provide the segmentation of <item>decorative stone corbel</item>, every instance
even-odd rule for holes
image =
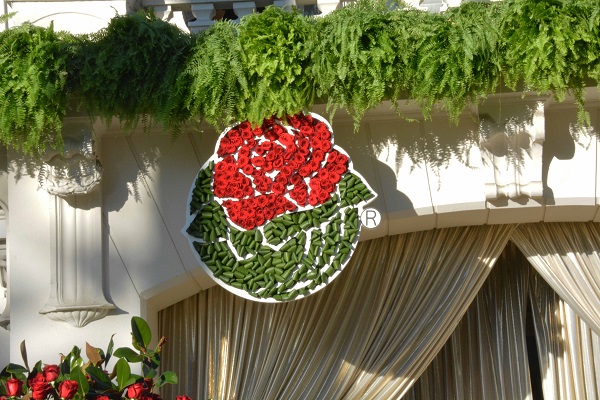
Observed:
[[[274,0],[273,4],[274,6],[289,10],[296,6],[296,0]]]
[[[103,290],[103,275],[101,185],[101,165],[94,150],[90,123],[65,123],[65,150],[63,154],[50,155],[40,176],[40,185],[50,193],[51,288],[49,301],[40,312],[55,320],[67,322],[76,327],[82,327],[93,321],[105,317],[115,306],[106,300]]]
[[[526,104],[526,113],[509,115],[504,121],[496,121],[487,114],[480,115],[480,123],[481,147],[484,164],[489,166],[486,176],[485,191],[487,200],[494,200],[504,197],[512,199],[524,196],[532,198],[543,197],[542,168],[542,154],[545,131],[544,102],[537,101]],[[522,102],[520,108],[524,109]]]
[[[65,135],[64,142],[64,149],[63,153],[53,152],[48,154],[45,161],[39,176],[41,187],[53,195],[62,196],[85,194],[93,190],[100,182],[102,175],[102,166],[93,148],[93,140],[91,134],[82,138]]]

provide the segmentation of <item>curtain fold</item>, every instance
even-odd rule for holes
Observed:
[[[521,225],[515,230],[511,239],[519,248],[542,277],[556,292],[586,323],[596,334],[600,334],[600,225],[589,221],[588,223],[549,223],[527,224]]]
[[[387,237],[361,243],[343,273],[327,287],[306,299],[283,304],[264,304],[238,298],[217,286],[162,311],[159,316],[161,334],[171,339],[163,355],[163,368],[175,371],[182,377],[179,384],[164,391],[165,398],[185,393],[193,398],[260,400],[275,399],[389,399],[402,397],[435,356],[451,334],[479,290],[514,229],[510,224],[442,229]]]
[[[600,395],[598,385],[600,381],[600,337],[589,328],[575,313],[542,278],[539,274],[532,272],[530,294],[543,383],[542,387],[544,400],[597,400]]]
[[[532,394],[529,373],[526,338],[526,313],[530,265],[514,245],[509,244],[499,258],[493,270],[465,315],[448,341],[416,383],[402,399],[407,400],[431,400],[530,399]]]

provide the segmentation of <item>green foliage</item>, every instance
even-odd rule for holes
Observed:
[[[194,118],[204,119],[219,128],[245,119],[257,123],[272,116],[282,117],[310,110],[316,101],[325,101],[331,114],[339,107],[349,109],[357,124],[365,112],[385,100],[416,99],[426,118],[435,104],[444,104],[455,122],[464,107],[495,91],[501,82],[516,90],[529,90],[554,96],[559,101],[571,93],[580,107],[580,122],[585,122],[584,89],[591,79],[600,82],[600,9],[596,0],[508,0],[491,3],[466,3],[440,14],[427,13],[382,0],[361,0],[321,18],[304,17],[298,12],[269,7],[264,12],[244,17],[239,24],[220,22],[199,35],[189,35],[145,12],[114,17],[107,28],[88,36],[76,36],[26,24],[0,33],[0,142],[23,152],[38,155],[48,147],[62,148],[62,120],[72,104],[108,121],[117,116],[127,128],[156,121],[176,133],[185,122]]]
[[[178,380],[175,372],[165,371],[157,379],[161,351],[166,339],[162,337],[155,349],[147,349],[151,338],[150,329],[146,321],[138,317],[133,317],[131,321],[132,333],[132,344],[137,350],[125,347],[113,351],[113,341],[112,336],[105,352],[86,343],[87,363],[82,357],[80,348],[75,346],[67,355],[62,357],[59,365],[37,362],[31,371],[27,365],[27,353],[23,342],[21,346],[21,351],[26,367],[15,364],[10,364],[0,371],[0,397],[6,397],[8,389],[5,382],[18,380],[23,388],[18,393],[8,396],[12,399],[28,399],[33,396],[32,392],[45,392],[44,398],[75,400],[95,399],[99,396],[106,396],[110,399],[132,398],[130,390],[134,390],[137,398],[155,398],[152,394],[153,390],[167,384],[176,384]],[[68,397],[61,397],[61,385],[67,381],[76,387],[76,391],[68,393]],[[132,374],[130,363],[142,363],[143,376]],[[117,359],[112,372],[107,371],[111,355]]]
[[[288,11],[272,6],[266,8],[264,12],[245,16],[239,27],[239,34],[249,90],[249,94],[242,109],[242,118],[256,124],[261,122],[268,116],[283,117],[296,114],[312,105],[314,100],[314,83],[309,74],[310,58],[315,38],[311,21],[304,17],[297,11]]]
[[[66,55],[63,50],[61,36],[54,32],[53,27],[41,28],[28,24],[0,32],[0,141],[4,144],[30,154],[39,154],[48,146],[61,149],[63,143],[60,133],[67,106],[67,95],[66,84],[67,80]]]
[[[396,102],[408,88],[413,72],[410,65],[415,58],[415,40],[422,35],[420,31],[424,29],[425,13],[409,10],[391,10],[385,3],[378,1],[362,1],[351,7],[345,7],[318,21],[316,25],[316,35],[319,39],[315,45],[312,68],[313,78],[317,86],[317,95],[328,100],[328,108],[332,115],[337,107],[347,107],[353,114],[357,124],[365,111],[388,99]]]
[[[552,92],[557,100],[562,101],[567,93],[572,93],[580,107],[580,120],[583,112],[583,92],[586,78],[594,71],[591,75],[597,79],[597,75],[600,53],[598,9],[598,2],[594,0],[507,0],[503,8],[504,12],[501,27],[501,33],[504,44],[504,72],[508,85],[514,89],[521,80],[527,89],[542,93]]]
[[[466,105],[476,101],[478,96],[484,96],[495,91],[500,74],[499,32],[498,28],[500,17],[498,10],[498,3],[466,3],[459,8],[453,8],[442,14],[435,14],[428,17],[425,25],[420,26],[421,37],[417,40],[417,51],[415,71],[410,90],[410,97],[416,99],[421,105],[425,114],[429,113],[435,103],[444,101],[452,117],[456,122],[459,115]]]
[[[214,126],[223,127],[233,122],[242,115],[243,100],[249,97],[249,91],[243,64],[241,46],[235,25],[230,22],[218,22],[208,30],[195,37],[190,56],[176,82],[173,92],[175,98],[173,105],[182,111],[174,111],[191,118],[198,116],[205,119]]]
[[[115,115],[128,127],[134,127],[141,119],[145,122],[148,117],[156,121],[161,121],[167,125],[179,123],[178,113],[170,106],[172,89],[190,49],[191,38],[173,25],[157,19],[151,13],[138,13],[130,15],[114,17],[108,26],[82,43],[79,49],[74,55],[72,68],[77,71],[79,79],[75,83],[74,91],[83,97],[84,105],[90,113],[103,117],[108,123]]]

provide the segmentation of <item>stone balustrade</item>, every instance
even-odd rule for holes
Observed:
[[[141,6],[145,8],[152,8],[158,17],[166,21],[171,21],[184,29],[188,29],[192,32],[196,33],[209,27],[217,20],[227,18],[237,21],[246,15],[259,11],[268,6],[273,5],[280,7],[296,7],[300,9],[307,15],[325,16],[336,9],[351,3],[353,1],[327,0],[268,0],[246,1],[216,0],[142,0]],[[406,0],[407,5],[429,12],[442,12],[451,7],[459,6],[463,0]]]

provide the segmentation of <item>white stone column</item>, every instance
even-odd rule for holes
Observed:
[[[8,292],[9,284],[7,263],[6,244],[6,219],[4,210],[0,209],[0,328],[8,329],[10,322],[10,305]]]
[[[101,165],[94,151],[91,127],[77,122],[65,125],[65,150],[63,154],[55,154],[47,159],[43,170],[40,175],[40,185],[49,192],[51,275],[51,289],[48,302],[40,312],[53,320],[64,321],[76,327],[82,327],[93,321],[105,317],[115,306],[106,300],[103,289],[104,269],[102,246],[102,215],[100,181],[102,173]]]

